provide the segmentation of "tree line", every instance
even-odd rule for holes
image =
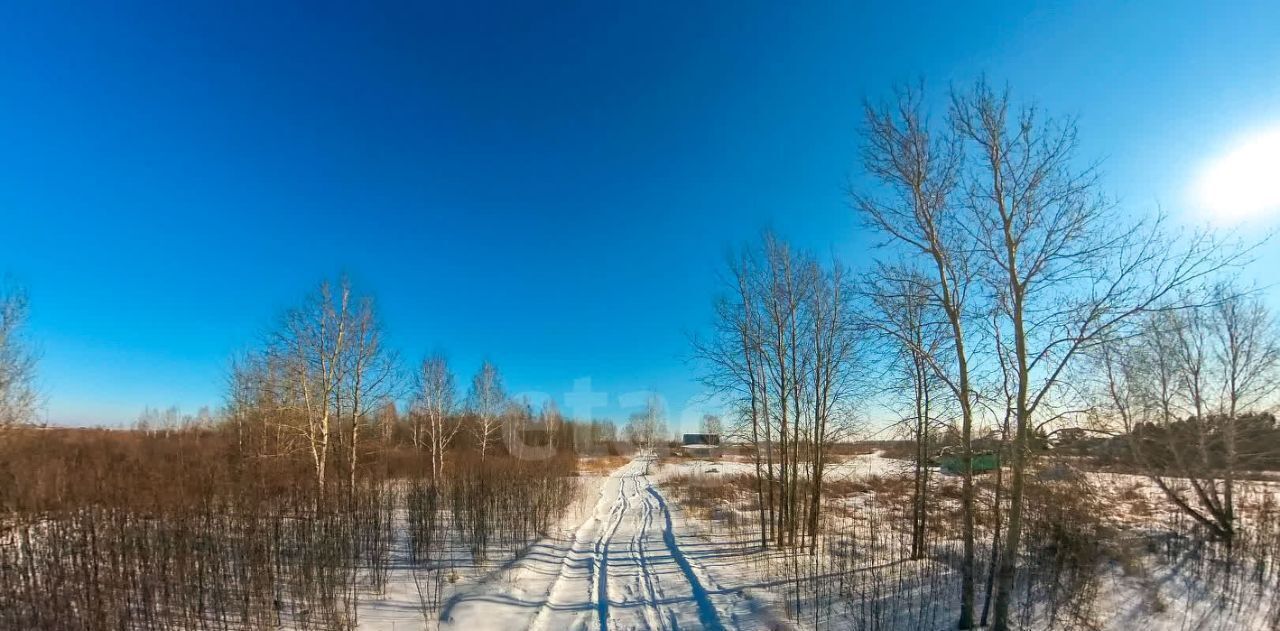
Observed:
[[[494,363],[483,361],[463,395],[444,356],[430,355],[411,373],[402,369],[399,354],[388,346],[372,300],[344,281],[323,284],[269,330],[261,347],[237,357],[228,375],[226,406],[185,416],[178,408],[143,410],[134,429],[43,428],[36,422],[35,351],[21,328],[27,313],[24,293],[0,292],[0,403],[5,414],[0,435],[0,627],[32,629],[105,628],[279,628],[344,629],[357,627],[361,597],[384,589],[402,539],[421,597],[424,622],[434,619],[442,587],[458,565],[511,556],[548,532],[575,496],[577,453],[611,449],[619,434],[611,422],[567,419],[551,401],[538,408],[508,395]]]

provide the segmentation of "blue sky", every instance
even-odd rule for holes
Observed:
[[[50,421],[83,424],[128,422],[145,406],[219,404],[229,356],[251,346],[276,317],[324,278],[348,272],[358,288],[375,295],[392,342],[410,359],[444,348],[463,382],[485,356],[503,368],[511,391],[567,392],[580,377],[611,398],[601,415],[625,416],[621,394],[656,387],[677,413],[699,392],[686,358],[688,333],[706,326],[723,251],[769,228],[806,247],[864,258],[868,245],[843,199],[846,182],[859,183],[856,160],[860,102],[888,95],[894,84],[925,78],[935,95],[983,74],[1056,113],[1079,116],[1085,157],[1102,160],[1108,189],[1136,209],[1162,208],[1181,217],[1195,213],[1192,183],[1208,161],[1261,129],[1280,127],[1280,7],[1271,3],[1082,3],[1018,9],[988,2],[866,7],[845,3],[451,3],[64,3],[4,2],[0,16],[0,270],[29,288]]]

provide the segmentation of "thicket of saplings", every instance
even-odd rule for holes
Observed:
[[[1115,491],[1101,488],[1079,472],[1058,462],[1054,455],[1041,454],[1035,476],[1026,486],[1022,558],[1017,577],[1015,625],[1020,628],[1089,629],[1107,626],[1105,579],[1120,577],[1146,586],[1142,611],[1154,615],[1173,608],[1188,628],[1280,628],[1280,604],[1273,597],[1280,588],[1280,513],[1270,492],[1242,491],[1240,520],[1247,525],[1229,545],[1216,539],[1177,509],[1149,515],[1147,527],[1136,533],[1118,530],[1106,516],[1125,508],[1116,502]],[[903,475],[844,476],[827,471],[820,534],[812,551],[807,543],[760,552],[759,506],[755,473],[675,475],[666,482],[680,503],[712,537],[731,542],[741,554],[753,557],[760,575],[775,578],[772,589],[783,596],[787,616],[820,629],[838,620],[860,629],[936,629],[952,627],[960,585],[962,522],[959,476],[932,472],[920,505],[925,513],[922,547],[913,551],[913,532],[919,517],[910,460],[915,447],[901,450]],[[993,472],[975,476],[978,501],[978,614],[985,625],[991,615],[994,556],[1008,509],[1008,479]]]
[[[572,498],[574,455],[564,451],[547,460],[529,462],[491,451],[483,462],[464,445],[452,452],[443,481],[431,481],[429,457],[391,436],[365,439],[354,482],[340,456],[321,492],[308,454],[264,456],[242,449],[243,436],[228,428],[173,431],[13,430],[0,438],[0,629],[224,629],[265,628],[344,629],[356,625],[358,598],[385,587],[394,549],[410,550],[408,562],[435,574],[437,596],[443,567],[455,560],[450,544],[481,559],[497,546],[520,547],[538,537]]]

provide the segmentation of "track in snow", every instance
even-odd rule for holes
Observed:
[[[457,629],[526,628],[549,631],[570,629],[674,631],[680,629],[735,629],[752,618],[754,606],[738,591],[711,584],[704,569],[680,548],[680,537],[666,501],[647,475],[654,458],[642,455],[613,473],[605,482],[591,517],[581,523],[568,541],[542,543],[517,563],[509,584],[490,585],[462,597],[444,612],[442,623]]]

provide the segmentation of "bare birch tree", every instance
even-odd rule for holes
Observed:
[[[393,401],[400,391],[397,355],[386,347],[371,299],[354,296],[349,280],[343,278],[336,287],[326,281],[298,307],[288,311],[277,328],[270,332],[265,348],[242,357],[233,367],[231,379],[230,414],[235,418],[243,452],[282,456],[299,448],[307,452],[312,462],[318,492],[323,492],[330,482],[333,457],[346,458],[348,482],[353,489],[361,457],[361,427],[371,424],[375,412]],[[251,437],[257,444],[244,446],[245,437]]]
[[[540,420],[547,437],[547,445],[553,452],[557,447],[557,438],[564,424],[564,418],[557,405],[553,399],[547,399],[543,404],[539,414]]]
[[[414,442],[417,447],[427,449],[431,456],[433,481],[439,483],[443,477],[444,455],[462,425],[451,421],[455,408],[455,380],[446,358],[438,354],[429,357],[423,361],[417,375],[417,390],[412,411],[414,426]]]
[[[884,266],[879,273],[871,275],[866,283],[868,296],[873,309],[869,325],[877,331],[888,332],[886,337],[892,350],[890,372],[901,376],[890,381],[890,389],[911,394],[905,412],[899,409],[900,423],[915,445],[913,484],[911,557],[915,559],[924,558],[928,525],[928,500],[931,468],[929,464],[930,446],[935,439],[932,431],[941,408],[934,367],[945,351],[944,342],[947,334],[944,317],[938,311],[929,277],[907,269]]]
[[[360,426],[367,423],[372,413],[392,400],[400,393],[398,356],[384,345],[381,327],[375,313],[373,299],[365,297],[358,299],[355,308],[341,315],[350,321],[344,327],[348,331],[347,342],[339,353],[340,360],[345,364],[341,371],[343,380],[338,390],[339,412],[345,402],[345,414],[350,431],[348,465],[349,493],[354,493],[360,456]]]
[[[280,329],[274,333],[271,353],[276,356],[285,373],[284,386],[289,393],[282,401],[299,411],[302,424],[293,428],[303,437],[313,462],[318,490],[324,491],[328,478],[328,466],[335,428],[339,420],[338,408],[346,363],[343,355],[348,343],[351,303],[351,288],[345,280],[335,290],[327,281],[299,307],[288,312]]]
[[[475,417],[472,431],[483,462],[495,441],[499,440],[502,426],[502,414],[506,406],[507,398],[499,371],[492,362],[485,360],[473,378],[468,396],[468,406]]]

